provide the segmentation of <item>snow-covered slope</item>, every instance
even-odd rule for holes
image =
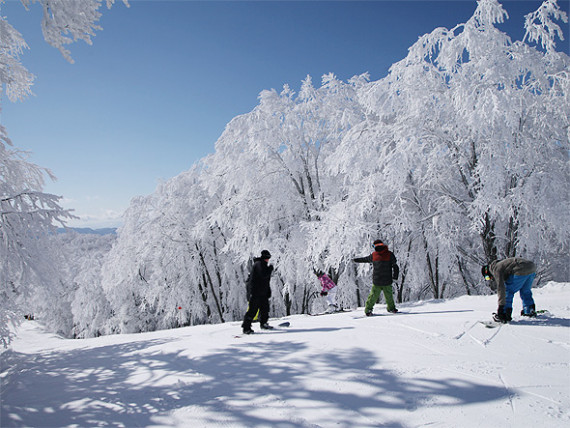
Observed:
[[[547,308],[551,314],[531,321],[517,316],[512,324],[490,329],[477,322],[489,318],[496,305],[496,296],[461,297],[456,299],[401,305],[402,314],[388,316],[383,305],[376,305],[375,312],[386,316],[363,317],[363,310],[316,317],[290,316],[291,327],[241,337],[239,322],[133,335],[112,336],[83,340],[66,340],[44,332],[37,322],[24,323],[12,348],[2,353],[2,399],[1,426],[63,426],[294,427],[422,427],[562,427],[570,423],[570,283],[552,283],[534,292],[538,309]],[[514,314],[520,313],[520,301],[516,297]],[[282,320],[271,320],[276,326]]]

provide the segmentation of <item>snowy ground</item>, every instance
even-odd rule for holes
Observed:
[[[536,307],[550,309],[550,316],[530,321],[515,315],[515,322],[491,330],[476,321],[489,318],[497,303],[494,296],[460,298],[452,300],[401,305],[404,314],[386,315],[384,305],[376,305],[375,312],[386,316],[364,318],[362,310],[323,316],[290,316],[291,327],[238,338],[239,322],[134,335],[111,336],[85,340],[66,340],[47,333],[36,322],[25,322],[12,348],[1,355],[1,426],[64,427],[108,426],[181,427],[454,427],[570,427],[570,284],[551,283],[535,292]],[[520,300],[516,297],[514,314],[520,313]]]

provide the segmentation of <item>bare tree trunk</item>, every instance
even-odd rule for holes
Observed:
[[[422,235],[424,243],[424,247],[428,272],[430,286],[432,291],[433,297],[437,299],[441,298],[442,290],[440,290],[439,277],[439,268],[438,270],[439,263],[439,259],[437,253],[433,262],[429,251],[429,246],[427,240],[425,236],[422,231]]]
[[[515,257],[517,252],[518,240],[518,221],[516,218],[517,212],[516,208],[514,215],[510,217],[508,227],[506,234],[507,243],[506,246],[506,257]]]
[[[409,259],[411,252],[413,239],[410,237],[409,239],[406,256],[404,263],[401,263],[400,270],[400,281],[398,286],[396,287],[397,291],[396,295],[397,297],[397,303],[402,303],[404,299],[403,298],[404,287],[407,274],[409,266]]]
[[[222,309],[216,292],[215,292],[213,284],[212,279],[208,270],[203,254],[199,249],[198,245],[196,243],[196,248],[199,254],[203,269],[204,269],[204,276],[207,285],[209,285],[211,290],[213,299],[214,299],[221,323],[225,323]]]
[[[465,270],[464,269],[462,260],[457,255],[456,259],[457,259],[458,268],[464,284],[466,291],[466,295],[471,295],[471,291]]]
[[[288,291],[286,291],[284,297],[284,301],[286,309],[286,314],[287,316],[291,315],[291,309],[292,303],[290,295]]]
[[[483,229],[481,233],[482,243],[486,261],[489,262],[496,260],[497,258],[496,238],[494,230],[494,222],[491,221],[488,213],[485,213],[484,219],[482,221],[483,225]]]

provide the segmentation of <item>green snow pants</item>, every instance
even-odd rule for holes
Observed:
[[[377,302],[381,292],[383,292],[387,306],[387,310],[390,311],[395,309],[395,305],[393,297],[392,285],[381,286],[373,285],[370,293],[366,302],[365,309],[365,313],[372,312],[375,303]]]

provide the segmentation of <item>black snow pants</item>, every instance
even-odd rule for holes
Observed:
[[[269,299],[265,297],[252,297],[249,302],[249,306],[243,320],[242,327],[245,331],[251,328],[251,325],[258,311],[259,311],[259,320],[261,325],[267,323],[269,316]]]

